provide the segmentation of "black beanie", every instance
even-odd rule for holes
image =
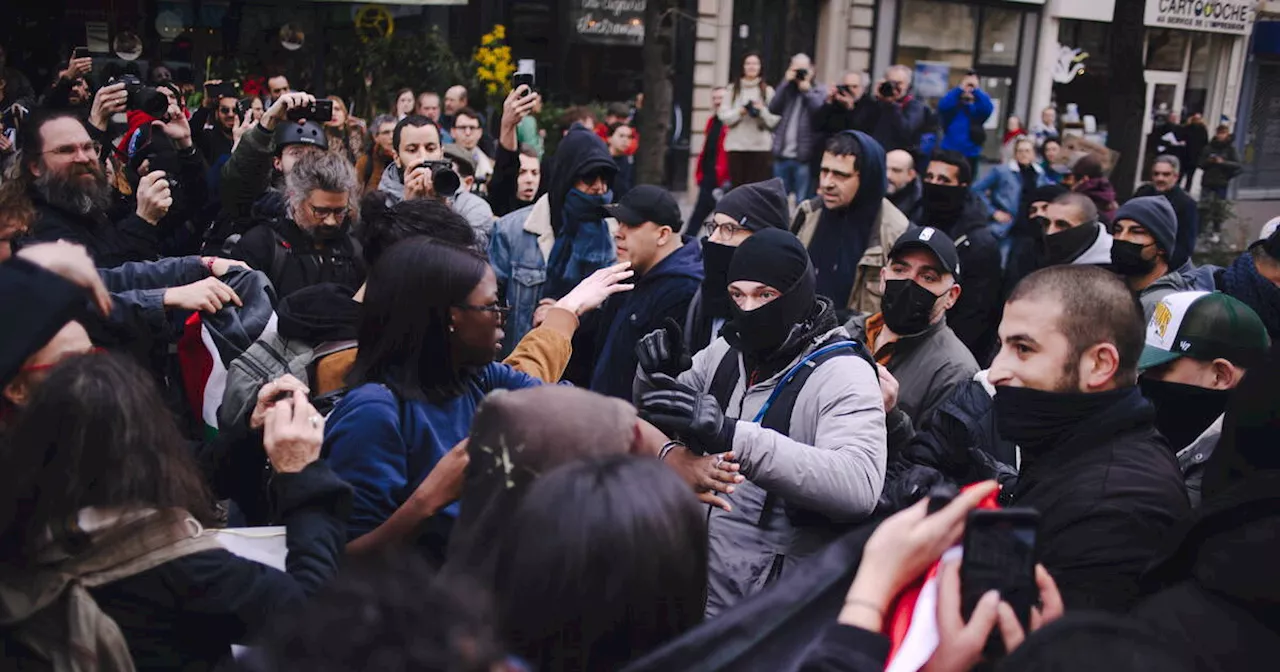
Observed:
[[[780,178],[774,178],[767,181],[741,185],[728,192],[716,204],[714,212],[727,215],[744,227],[754,232],[771,227],[783,230],[789,229],[789,212],[787,196],[783,182]]]
[[[1159,249],[1165,252],[1167,260],[1174,251],[1178,225],[1176,215],[1168,200],[1164,196],[1134,197],[1116,211],[1113,221],[1130,220],[1138,223],[1153,237]]]
[[[746,239],[735,251],[729,267],[727,282],[731,283],[738,280],[748,280],[762,283],[786,293],[796,286],[805,276],[814,277],[814,272],[808,252],[796,236],[787,231],[770,228],[759,232]]]

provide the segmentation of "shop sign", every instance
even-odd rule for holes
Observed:
[[[570,17],[573,34],[578,41],[596,44],[634,46],[643,45],[645,31],[643,22],[646,0],[575,0]]]
[[[1255,18],[1256,0],[1147,0],[1145,10],[1145,25],[1151,27],[1168,28],[1243,35],[1249,35]]]
[[[924,98],[942,98],[950,89],[949,83],[950,67],[950,62],[917,61],[915,65],[915,73],[913,80],[917,95]]]

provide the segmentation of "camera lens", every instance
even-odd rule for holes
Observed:
[[[461,185],[460,179],[456,172],[447,168],[440,168],[432,171],[432,180],[433,188],[437,195],[446,196],[452,196],[457,192]]]

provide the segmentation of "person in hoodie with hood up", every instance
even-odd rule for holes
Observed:
[[[819,174],[819,196],[800,204],[790,227],[808,250],[816,272],[816,290],[818,294],[832,299],[842,318],[853,312],[874,313],[881,309],[878,288],[880,271],[886,264],[886,252],[909,225],[907,218],[886,199],[887,185],[884,148],[868,134],[850,130],[835,135],[827,142]]]
[[[1193,269],[1188,261],[1180,268],[1173,267],[1170,260],[1176,248],[1177,218],[1168,200],[1160,196],[1148,196],[1131,199],[1117,211],[1114,225],[1111,255],[1113,268],[1141,301],[1146,319],[1150,319],[1160,300],[1169,294],[1197,289],[1213,290],[1212,269]]]
[[[1057,197],[1046,207],[1043,215],[1044,233],[1041,257],[1042,267],[1070,264],[1110,267],[1113,239],[1107,228],[1099,220],[1098,211],[1092,200],[1085,195],[1072,192]]]
[[[995,341],[995,330],[998,323],[1003,281],[1002,260],[999,244],[988,224],[990,212],[983,200],[969,188],[973,177],[969,160],[959,153],[952,151],[939,151],[934,154],[925,172],[922,188],[923,218],[918,224],[936,228],[947,234],[955,243],[965,278],[964,292],[948,312],[947,319],[949,326],[970,351],[980,366],[989,362]]]
[[[734,253],[727,276],[734,314],[721,337],[690,360],[678,334],[664,328],[641,338],[634,399],[641,416],[671,436],[681,437],[691,450],[738,462],[744,480],[733,487],[730,510],[710,510],[707,615],[720,613],[798,568],[843,531],[843,525],[860,520],[873,511],[883,484],[887,448],[884,409],[875,367],[839,324],[831,301],[815,293],[816,276],[806,248],[789,232],[768,228],[749,237]]]
[[[786,229],[788,222],[788,200],[782,180],[777,177],[764,182],[746,184],[734,188],[716,203],[710,220],[705,224],[706,236],[701,240],[703,271],[702,284],[691,300],[683,325],[684,346],[692,353],[700,352],[719,336],[721,329],[732,316],[727,277],[729,266],[736,248],[755,233],[769,228]]]
[[[559,299],[597,270],[614,264],[616,257],[612,228],[617,225],[605,218],[601,207],[613,201],[611,187],[617,169],[603,141],[589,129],[571,128],[558,146],[546,193],[533,204],[502,217],[494,227],[489,246],[489,256],[502,295],[512,310],[505,327],[504,352],[508,352],[533,327],[534,313],[543,299]]]
[[[1159,303],[1147,327],[1145,345],[1138,364],[1142,374],[1138,382],[1144,394],[1156,407],[1155,425],[1175,451],[1186,482],[1187,491],[1193,507],[1199,507],[1206,462],[1211,458],[1221,434],[1223,415],[1232,389],[1238,387],[1247,371],[1265,364],[1272,342],[1258,315],[1237,299],[1218,292],[1180,292],[1166,295]]]
[[[606,211],[619,222],[615,238],[619,262],[631,263],[633,290],[610,297],[600,309],[586,317],[578,333],[592,342],[589,347],[574,348],[584,362],[588,378],[577,381],[588,385],[592,391],[630,401],[637,363],[635,352],[637,342],[645,335],[669,323],[678,329],[703,278],[701,251],[695,239],[681,236],[682,219],[678,204],[669,192],[657,186],[641,185],[628,192],[619,203],[605,206]],[[574,369],[577,362],[571,362],[570,369]],[[577,377],[574,370],[569,380]]]

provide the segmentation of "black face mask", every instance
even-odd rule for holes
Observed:
[[[757,356],[768,354],[783,345],[796,325],[803,323],[813,310],[815,298],[811,281],[791,290],[770,302],[751,311],[744,311],[734,302],[731,306],[732,320],[724,329],[734,334],[730,343],[747,354]]]
[[[1067,264],[1081,255],[1087,247],[1097,239],[1097,223],[1089,223],[1054,234],[1044,236],[1043,260],[1045,266]]]
[[[895,279],[885,281],[885,289],[881,303],[885,326],[900,336],[907,336],[921,333],[929,327],[933,309],[939,297],[913,280],[905,279]]]
[[[715,243],[703,238],[702,245],[704,272],[704,279],[702,283],[702,301],[706,312],[713,317],[726,319],[730,317],[733,303],[729,296],[727,288],[728,268],[737,247]]]
[[[1151,245],[1143,245],[1127,241],[1113,240],[1111,253],[1112,265],[1115,271],[1122,276],[1131,277],[1138,277],[1145,276],[1153,270],[1156,264],[1156,258],[1146,259],[1142,257],[1143,251]]]
[[[1039,237],[1043,237],[1050,222],[1049,218],[1042,215],[1040,216],[1030,217],[1028,221],[1033,230]]]
[[[1224,411],[1231,390],[1214,390],[1190,385],[1167,382],[1144,377],[1139,380],[1139,386],[1143,394],[1156,408],[1155,427],[1169,441],[1171,449],[1178,451],[1194,442]]]
[[[1103,393],[1049,392],[1021,387],[999,386],[993,401],[993,405],[998,431],[1003,439],[1014,442],[1025,450],[1033,451],[1050,449],[1069,436],[1077,426],[1110,407],[1117,399],[1117,393],[1129,394],[1127,389]]]
[[[925,182],[922,186],[922,198],[929,224],[949,226],[957,221],[964,207],[967,191],[966,187],[955,185],[942,185]]]

